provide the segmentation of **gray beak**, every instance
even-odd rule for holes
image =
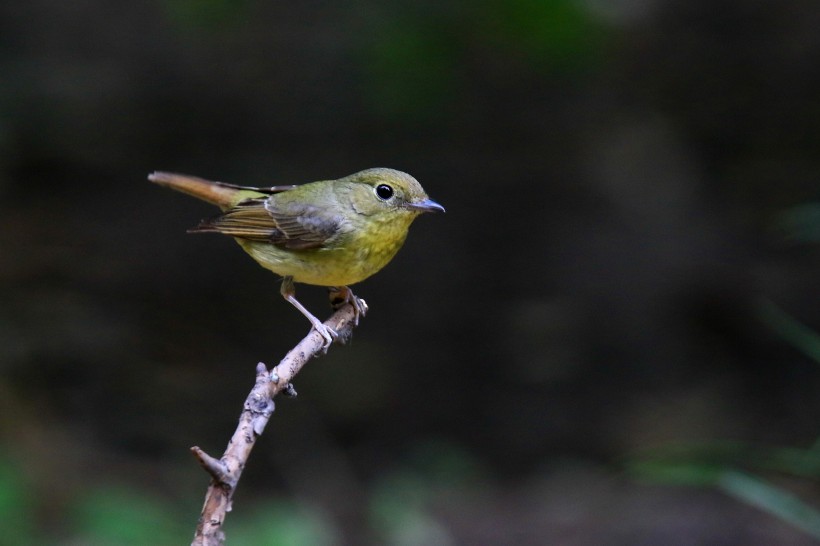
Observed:
[[[407,208],[421,212],[445,212],[445,208],[438,203],[430,199],[427,199],[420,201],[406,204],[406,208]]]

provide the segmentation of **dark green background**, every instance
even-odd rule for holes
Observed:
[[[753,446],[809,447],[818,438],[820,367],[777,331],[778,308],[814,331],[820,328],[816,201],[820,200],[820,10],[815,2],[677,1],[264,2],[171,0],[129,3],[30,1],[0,5],[0,511],[18,535],[8,544],[174,544],[190,540],[208,479],[186,451],[195,444],[218,456],[231,433],[259,360],[273,364],[308,331],[308,323],[278,296],[279,282],[226,238],[184,234],[213,208],[146,182],[146,174],[159,168],[248,185],[290,184],[339,177],[372,166],[410,171],[449,212],[419,219],[394,263],[354,289],[372,306],[350,345],[310,363],[297,380],[298,399],[283,400],[254,452],[226,528],[232,544],[812,544],[807,534],[709,488],[675,488],[633,481],[622,465],[657,447],[736,441]],[[327,315],[324,290],[300,285],[298,295],[319,317]],[[789,489],[806,498],[810,482],[799,481]]]

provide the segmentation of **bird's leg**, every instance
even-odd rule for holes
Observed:
[[[359,317],[367,315],[368,307],[364,299],[359,298],[353,294],[352,290],[345,285],[340,287],[329,287],[329,293],[331,305],[334,310],[338,309],[345,304],[350,303],[354,310],[354,324],[358,326]]]
[[[324,338],[325,342],[322,349],[326,352],[333,340],[338,337],[338,333],[326,326],[317,318],[306,309],[295,297],[295,289],[292,276],[284,276],[280,291],[283,297],[303,314],[311,323],[313,328]]]

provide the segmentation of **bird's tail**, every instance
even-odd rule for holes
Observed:
[[[207,180],[193,176],[157,171],[149,175],[148,179],[153,182],[187,194],[225,209],[234,205],[243,198],[241,189],[224,183]]]

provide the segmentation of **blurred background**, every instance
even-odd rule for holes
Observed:
[[[418,219],[404,248],[384,271],[354,288],[371,305],[351,344],[310,363],[296,379],[297,399],[283,399],[251,457],[225,526],[229,544],[389,545],[809,545],[819,540],[820,331],[820,9],[815,1],[586,0],[290,2],[163,0],[139,3],[32,1],[0,4],[0,517],[7,522],[0,544],[185,544],[191,540],[208,480],[188,451],[193,444],[219,456],[234,428],[258,360],[273,365],[308,331],[307,321],[279,297],[279,282],[227,238],[184,233],[216,209],[145,181],[149,171],[170,170],[246,185],[288,184],[340,177],[368,167],[387,166],[412,173],[448,213]],[[320,317],[329,315],[324,289],[300,285],[299,298]]]

